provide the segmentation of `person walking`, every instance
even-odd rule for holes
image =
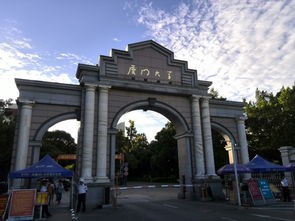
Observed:
[[[286,201],[291,201],[290,195],[289,192],[289,188],[288,179],[285,177],[284,177],[281,182],[282,188],[283,200]]]
[[[83,182],[85,181],[81,178],[80,177],[78,188],[78,201],[77,206],[76,213],[79,213],[80,211],[81,205],[82,203],[82,212],[85,212],[86,210],[86,201],[87,185]]]

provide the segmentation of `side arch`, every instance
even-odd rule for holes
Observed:
[[[37,130],[36,133],[33,138],[34,141],[41,141],[42,139],[42,138],[49,128],[55,124],[65,120],[73,119],[77,119],[77,113],[75,112],[70,112],[66,113],[60,114],[50,118],[42,124],[41,125]]]
[[[231,145],[235,145],[236,144],[236,140],[230,130],[229,130],[221,124],[213,121],[212,123],[211,121],[211,128],[214,129],[221,134],[227,143],[227,144],[231,143]]]
[[[236,140],[234,136],[233,135],[230,130],[223,126],[223,125],[216,122],[211,122],[211,128],[221,134],[224,139],[225,139],[226,143],[225,149],[228,153],[229,162],[231,163],[235,162],[232,160],[234,160],[233,151],[232,151],[234,146],[236,146]]]

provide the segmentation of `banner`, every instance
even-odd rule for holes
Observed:
[[[34,211],[34,206],[36,193],[36,189],[20,189],[18,190],[14,190],[12,191],[10,207],[9,215],[9,219],[7,220],[31,220],[33,219]]]
[[[251,196],[253,204],[256,205],[260,205],[265,203],[265,201],[262,194],[258,184],[256,180],[252,179],[251,179],[247,181],[248,187],[249,192]]]
[[[259,179],[258,182],[260,188],[264,198],[267,200],[272,199],[274,199],[274,197],[269,185],[268,181],[264,179]]]

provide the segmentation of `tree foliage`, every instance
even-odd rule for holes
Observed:
[[[155,177],[178,177],[178,172],[177,147],[176,140],[172,138],[175,134],[175,130],[172,124],[168,123],[161,131],[156,134],[156,140],[149,144],[145,135],[146,134],[138,134],[133,121],[129,121],[130,126],[126,128],[127,136],[126,138],[121,130],[117,135],[118,152],[124,153],[125,157],[125,161],[128,162],[129,170],[129,179],[140,178],[146,180],[151,180]]]
[[[15,118],[13,112],[14,111],[8,107],[11,105],[12,99],[7,99],[9,100],[0,100],[0,169],[1,167],[0,174],[0,179],[6,179],[8,173],[10,169],[11,156],[12,152],[14,134],[15,122]]]
[[[282,146],[295,146],[295,86],[291,87],[283,88],[275,95],[265,91],[256,90],[256,101],[251,101],[246,104],[246,111],[248,118],[246,122],[247,132],[249,147],[249,151],[252,158],[255,154],[259,154],[265,157],[269,160],[276,161],[281,161],[280,153],[278,148]]]
[[[44,134],[42,141],[42,146],[41,150],[40,157],[41,158],[47,154],[48,154],[54,158],[58,156],[60,154],[75,154],[77,150],[77,145],[75,142],[74,138],[72,138],[70,134],[64,131],[56,130],[54,131],[49,131]]]
[[[154,137],[157,139],[150,144],[150,148],[152,153],[151,162],[151,170],[152,168],[151,175],[154,177],[168,177],[172,178],[177,179],[179,175],[178,170],[178,163],[177,142],[174,138],[176,132],[174,127],[172,123],[168,122],[162,130]]]

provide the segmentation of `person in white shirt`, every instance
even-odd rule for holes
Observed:
[[[82,212],[85,212],[86,210],[86,199],[87,187],[82,178],[80,178],[78,188],[78,200],[76,212],[79,213],[80,211],[81,205],[82,203]]]
[[[285,201],[291,201],[289,193],[288,180],[285,176],[281,182],[282,187],[283,199]]]

